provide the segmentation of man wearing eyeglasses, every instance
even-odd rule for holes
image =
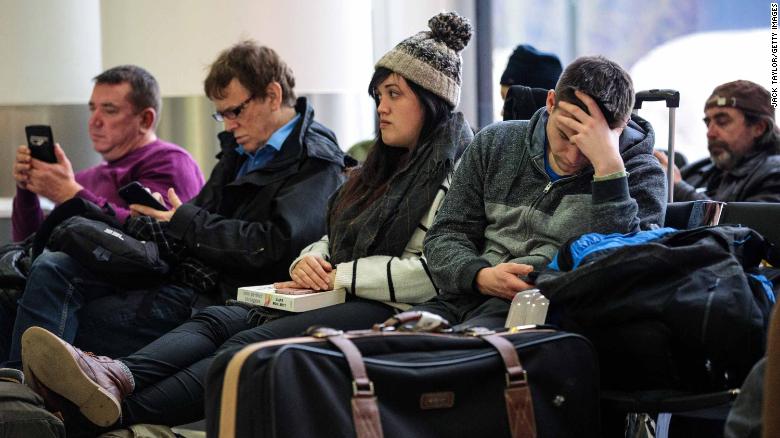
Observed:
[[[219,134],[221,149],[218,162],[200,194],[187,204],[181,204],[172,190],[167,193],[173,209],[164,212],[138,205],[130,207],[135,211],[168,223],[167,234],[190,249],[203,261],[220,271],[219,292],[222,300],[235,297],[238,286],[271,283],[287,277],[289,264],[305,245],[317,240],[326,232],[327,201],[344,180],[344,156],[332,131],[314,120],[314,111],[305,98],[296,98],[294,90],[295,81],[292,71],[274,50],[245,40],[222,52],[213,64],[204,84],[205,92],[215,105],[214,119],[224,124],[225,131]]]
[[[246,40],[222,52],[213,64],[205,83],[205,92],[217,108],[213,118],[224,124],[225,131],[219,134],[221,145],[218,161],[203,189],[188,203],[182,204],[174,189],[169,189],[167,195],[172,209],[160,211],[133,204],[130,209],[158,220],[167,241],[183,246],[200,267],[199,274],[214,284],[205,290],[176,280],[135,290],[129,285],[107,284],[63,254],[31,273],[18,311],[13,333],[10,359],[5,366],[18,367],[21,334],[31,326],[44,327],[69,342],[103,355],[118,357],[135,351],[190,317],[192,301],[200,300],[196,307],[235,298],[238,286],[266,284],[286,278],[289,265],[302,248],[326,233],[327,200],[344,180],[344,156],[330,130],[314,120],[314,111],[304,98],[295,98],[293,72],[272,49]],[[118,295],[113,305],[97,306],[96,296]],[[168,300],[160,316],[158,301],[171,296],[170,291],[178,291],[176,296],[190,299]],[[154,318],[164,318],[166,324],[149,325]]]

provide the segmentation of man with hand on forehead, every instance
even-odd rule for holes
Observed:
[[[435,299],[414,308],[439,314],[451,323],[495,328],[504,326],[510,301],[516,293],[534,287],[528,274],[545,269],[563,242],[585,233],[630,233],[662,223],[665,209],[665,177],[653,156],[654,135],[650,124],[638,116],[631,116],[634,94],[631,78],[619,65],[602,57],[581,57],[566,68],[555,89],[548,92],[545,107],[537,111],[531,120],[498,122],[480,131],[464,155],[437,218],[426,236],[424,250],[434,281],[442,292]]]

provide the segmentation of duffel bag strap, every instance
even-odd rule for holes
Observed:
[[[351,401],[353,418],[357,438],[382,438],[383,436],[379,411],[372,381],[368,377],[361,353],[352,341],[345,337],[341,331],[324,328],[320,328],[311,333],[315,337],[325,338],[341,351],[347,361],[353,380],[352,384],[353,396]]]
[[[489,331],[482,332],[476,331],[476,335],[492,345],[499,353],[506,367],[506,379],[507,387],[505,391],[505,397],[511,437],[516,438],[531,438],[536,437],[535,419],[532,398],[526,370],[523,368],[514,346],[510,341]]]

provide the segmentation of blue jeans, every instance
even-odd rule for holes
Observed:
[[[16,303],[17,299],[11,297],[11,293],[6,296],[0,297],[0,299],[7,299],[10,301],[0,303],[0,364],[4,363],[8,358],[10,348],[11,338],[16,312]],[[0,293],[4,293],[6,291],[0,291]]]
[[[179,325],[190,317],[195,294],[189,287],[166,284],[157,284],[142,288],[133,288],[123,284],[113,284],[85,268],[73,258],[61,252],[45,252],[33,262],[24,293],[20,299],[13,331],[8,361],[3,366],[21,368],[21,336],[27,328],[34,326],[43,327],[65,340],[83,349],[107,356],[116,357],[131,353]]]

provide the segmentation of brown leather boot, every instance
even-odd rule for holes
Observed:
[[[22,360],[25,373],[30,380],[37,382],[76,405],[84,416],[96,425],[107,427],[117,422],[121,415],[121,401],[133,391],[132,377],[126,367],[113,359],[84,352],[72,346],[50,332],[40,327],[32,327],[24,332],[22,339]],[[40,395],[46,399],[46,391]]]

